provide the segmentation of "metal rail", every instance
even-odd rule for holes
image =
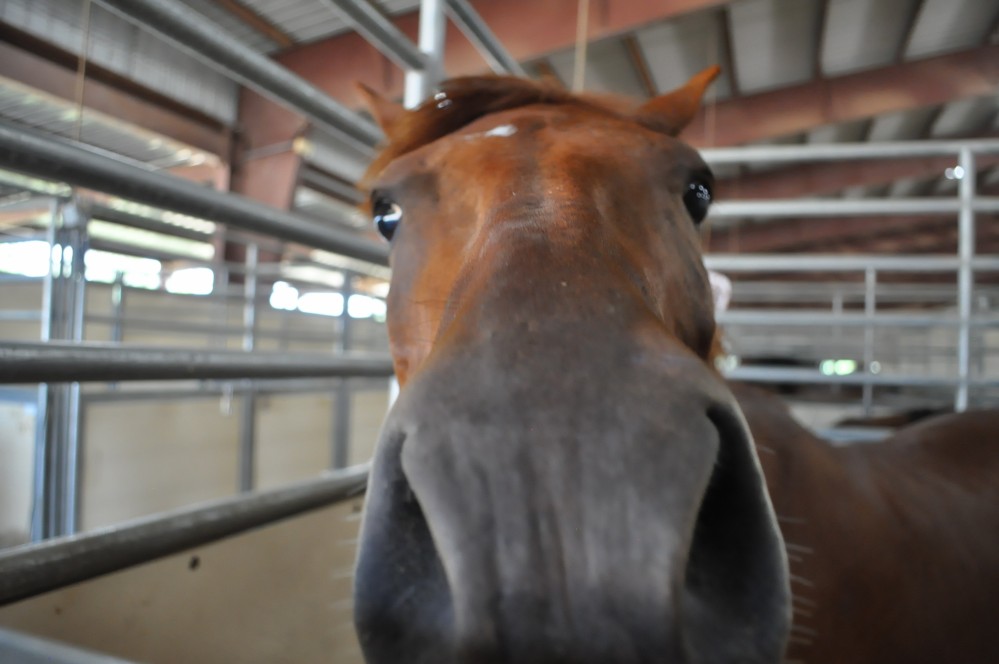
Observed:
[[[133,660],[126,660],[101,654],[45,639],[0,628],[0,661],[10,664],[134,664]]]
[[[368,466],[362,465],[331,473],[323,478],[302,482],[274,490],[246,494],[191,508],[182,509],[75,536],[52,540],[0,553],[0,606],[206,544],[313,510],[333,505],[362,494],[367,482]]]
[[[0,342],[0,382],[9,384],[110,381],[317,377],[390,377],[393,373],[391,361],[387,356],[368,353],[342,356],[211,350],[205,349],[169,349],[128,345],[85,343],[70,343]]]
[[[70,184],[94,189],[160,208],[183,213],[228,225],[245,231],[264,234],[381,265],[388,264],[388,247],[329,224],[320,224],[300,215],[268,207],[239,195],[222,193],[173,176],[152,171],[144,164],[114,158],[58,138],[41,135],[0,121],[0,167],[48,178],[57,178]]]
[[[956,215],[966,208],[975,212],[990,213],[999,211],[999,197],[976,197],[967,203],[952,199],[912,198],[905,199],[865,200],[836,199],[830,200],[768,200],[720,201],[712,205],[708,219],[752,217],[766,217],[777,218],[863,216],[910,215]]]
[[[371,44],[397,64],[400,68],[407,69],[421,70],[426,68],[428,61],[427,55],[423,53],[383,14],[367,0],[320,0],[321,4],[343,13],[356,30]]]
[[[504,49],[495,35],[477,13],[466,0],[447,0],[446,12],[455,24],[462,32],[478,49],[494,72],[524,77],[529,76],[526,72],[512,56]]]
[[[178,48],[193,55],[212,68],[221,71],[247,87],[262,94],[278,104],[304,115],[314,122],[362,147],[370,148],[382,140],[382,134],[376,125],[342,106],[309,82],[233,37],[202,14],[175,0],[95,0],[100,4],[115,13],[157,34]]]
[[[742,255],[708,254],[705,258],[705,265],[710,269],[726,272],[845,271],[863,271],[870,267],[878,271],[903,272],[957,272],[961,263],[959,258],[952,256],[928,255],[908,255],[892,256],[856,254],[852,255],[822,254],[793,255],[789,254],[746,254]],[[999,271],[999,255],[977,256],[970,261],[974,270]]]
[[[967,149],[974,154],[999,154],[999,139],[976,139],[972,140],[952,140],[912,141],[794,146],[759,146],[724,148],[703,148],[698,151],[710,165],[723,164],[776,163],[856,160],[872,160],[914,157],[955,156],[955,161],[962,150]]]

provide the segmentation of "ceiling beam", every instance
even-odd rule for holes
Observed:
[[[946,223],[957,224],[953,218],[913,216],[883,217],[871,217],[796,219],[766,222],[738,226],[711,233],[708,250],[712,253],[766,253],[813,250],[824,251],[836,244],[847,240],[865,240],[893,233],[905,233],[928,227],[938,227]]]
[[[362,81],[391,97],[402,95],[403,73],[394,66],[392,76],[384,76],[384,56],[355,33],[347,33],[291,49],[277,56],[276,60],[346,105],[359,106],[361,101],[355,86],[355,81]],[[471,0],[473,6],[514,59],[520,62],[536,60],[552,53],[572,47],[576,40],[576,21],[566,20],[566,16],[574,16],[578,8],[578,0],[505,0],[501,2],[486,0]],[[592,41],[623,35],[648,24],[726,5],[731,0],[658,0],[654,2],[602,2],[590,4],[589,37]],[[488,67],[475,48],[458,30],[448,30],[446,35],[444,69],[450,77],[488,72]],[[418,13],[412,12],[392,19],[396,26],[414,41],[418,30]]]
[[[989,45],[959,52],[806,83],[717,103],[713,110],[713,145],[722,146],[738,145],[807,131],[819,126],[870,118],[877,115],[936,105],[968,97],[994,94],[999,80],[999,45]],[[708,136],[704,128],[705,117],[702,113],[685,132],[688,137]],[[703,146],[703,141],[692,138],[689,143]]]

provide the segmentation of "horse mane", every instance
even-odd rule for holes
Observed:
[[[388,142],[370,165],[362,181],[367,181],[394,160],[458,130],[484,116],[499,112],[536,104],[573,105],[600,111],[617,116],[622,116],[635,107],[634,101],[619,96],[588,93],[573,94],[552,81],[538,81],[508,76],[489,75],[452,78],[443,82],[439,91],[410,112],[403,113],[388,129]]]

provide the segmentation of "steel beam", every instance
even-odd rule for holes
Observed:
[[[168,0],[95,0],[100,4],[115,13],[159,35],[181,49],[193,55],[209,66],[220,71],[277,103],[305,116],[326,129],[364,146],[373,146],[381,140],[382,134],[374,124],[342,106],[313,85],[237,39],[196,11],[179,2]]]
[[[302,482],[278,489],[223,499],[203,506],[183,509],[89,532],[73,538],[53,540],[0,553],[0,606],[203,545],[313,510],[330,506],[362,494],[366,485],[368,470],[367,465],[351,467],[319,479]]]
[[[57,178],[70,184],[99,190],[163,209],[175,211],[222,223],[241,230],[262,234],[382,265],[388,265],[388,252],[386,246],[326,224],[320,224],[302,216],[266,207],[240,196],[222,193],[173,176],[157,173],[142,164],[112,158],[64,140],[35,133],[13,125],[0,122],[0,167],[48,178]]]
[[[950,102],[965,98],[994,94],[999,78],[999,45],[988,45],[960,52],[923,59],[838,77],[818,80],[769,92],[743,96],[738,99],[719,102],[712,110],[712,133],[705,133],[705,115],[701,114],[683,133],[693,145],[704,144],[700,137],[711,135],[713,145],[731,146],[807,131],[817,126],[844,122]]]
[[[390,357],[368,353],[338,356],[190,349],[179,349],[91,343],[70,343],[0,342],[0,384],[114,381],[318,377],[387,377],[393,374]]]

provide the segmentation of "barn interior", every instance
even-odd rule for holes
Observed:
[[[725,331],[725,376],[778,389],[800,421],[837,444],[876,444],[886,433],[883,418],[999,405],[999,3],[979,0],[543,0],[0,0],[0,661],[127,661],[360,662],[350,605],[351,574],[367,463],[395,390],[385,322],[390,250],[370,222],[358,184],[383,137],[357,92],[358,81],[412,108],[446,77],[495,73],[546,79],[567,89],[647,99],[677,87],[709,65],[723,68],[699,116],[680,138],[699,149],[716,176],[715,202],[701,233],[707,268],[728,278],[731,298],[716,318]]]

